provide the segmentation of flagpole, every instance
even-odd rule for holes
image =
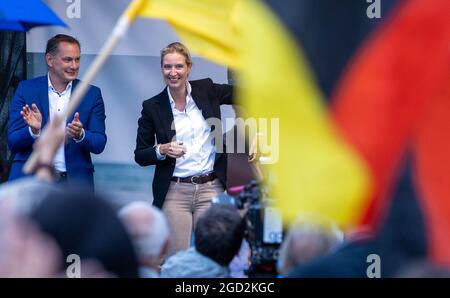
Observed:
[[[130,26],[134,21],[146,0],[134,0],[128,7],[119,19],[100,52],[88,69],[85,75],[76,88],[65,113],[68,118],[80,104],[90,85],[118,43],[127,32]],[[37,163],[40,152],[34,149],[31,155],[23,167],[24,174],[28,174],[32,173]],[[62,116],[61,118],[56,118],[60,127],[63,120]],[[64,140],[63,138],[60,140],[61,144]]]

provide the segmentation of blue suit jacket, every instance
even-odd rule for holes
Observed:
[[[83,100],[76,110],[79,114],[80,120],[85,131],[85,136],[82,142],[77,143],[70,137],[65,145],[65,158],[68,182],[79,181],[88,184],[89,187],[93,187],[93,167],[90,153],[98,154],[102,152],[106,144],[105,123],[105,112],[104,105],[100,89],[91,85]],[[24,81],[20,83],[11,104],[8,133],[8,144],[10,149],[15,156],[10,173],[9,180],[17,179],[25,175],[22,170],[24,164],[32,152],[32,148],[34,140],[29,131],[28,126],[24,121],[20,113],[24,105],[28,104],[31,108],[32,103],[36,104],[41,112],[42,116],[42,127],[45,126],[49,119],[48,76],[43,76],[33,79]],[[77,85],[80,80],[74,80],[72,86],[72,92]],[[67,119],[67,123],[73,121],[73,114]]]

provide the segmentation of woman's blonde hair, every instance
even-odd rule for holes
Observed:
[[[161,50],[160,54],[161,62],[160,60],[161,66],[162,68],[163,64],[163,59],[167,54],[172,53],[177,53],[183,55],[185,58],[186,63],[188,67],[191,67],[193,63],[192,60],[191,56],[187,47],[181,43],[179,42],[175,42],[171,43]]]

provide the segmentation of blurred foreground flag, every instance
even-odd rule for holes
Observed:
[[[364,222],[371,224],[379,223],[391,195],[391,191],[402,160],[407,150],[411,152],[415,163],[414,176],[415,186],[425,218],[430,251],[434,261],[450,266],[450,136],[450,0],[411,0],[404,1],[389,21],[368,40],[349,67],[334,95],[334,116],[349,142],[360,152],[372,170],[375,188],[369,199],[371,203],[365,213]]]
[[[270,170],[275,178],[271,189],[281,208],[285,219],[290,220],[294,218],[300,213],[318,214],[332,219],[345,226],[358,222],[363,210],[368,209],[363,199],[369,198],[371,178],[367,167],[359,156],[341,139],[330,120],[320,92],[312,76],[302,51],[288,34],[283,26],[270,10],[258,0],[145,0],[138,7],[129,17],[139,16],[165,19],[174,28],[181,38],[193,52],[219,63],[230,66],[237,70],[237,80],[239,84],[237,92],[237,101],[258,124],[258,131],[264,133],[267,143],[258,145],[261,153],[270,156]]]

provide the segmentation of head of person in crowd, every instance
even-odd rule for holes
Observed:
[[[132,242],[127,231],[115,212],[105,200],[91,193],[68,191],[62,194],[49,196],[42,201],[36,209],[32,211],[30,218],[39,228],[45,234],[55,240],[61,252],[61,271],[70,266],[77,259],[86,264],[96,264],[101,269],[116,277],[138,277],[138,265]]]
[[[37,224],[30,219],[30,215],[39,207],[41,203],[50,197],[58,197],[64,194],[62,188],[45,180],[36,179],[35,177],[26,177],[0,185],[0,248],[2,252],[0,259],[0,277],[61,277],[65,276],[64,269],[65,265],[60,248],[53,238],[42,231]],[[94,277],[91,273],[92,266],[84,266],[84,275]]]
[[[45,57],[48,68],[50,79],[54,87],[58,90],[64,90],[68,83],[76,79],[78,75],[80,64],[81,50],[79,41],[75,38],[71,36],[63,34],[58,34],[48,40],[45,53]]]
[[[44,234],[31,222],[27,218],[30,213],[48,196],[57,193],[59,189],[53,184],[30,177],[26,177],[0,185],[0,249],[2,253],[0,255],[0,277],[53,277],[57,275],[60,267],[60,252],[54,240]]]
[[[53,239],[41,231],[34,223],[30,221],[22,214],[12,213],[5,216],[5,211],[9,211],[4,209],[0,216],[0,249],[2,253],[0,255],[0,278],[46,278],[62,276],[61,267],[62,269],[62,258],[60,249]]]
[[[56,185],[43,180],[37,179],[33,177],[25,177],[20,179],[5,183],[0,186],[0,214],[3,214],[2,217],[9,215],[27,215],[39,205],[42,200],[50,195],[55,195],[59,193],[61,194],[63,190]]]
[[[239,213],[236,207],[229,205],[213,205],[199,218],[197,227],[194,233],[195,237],[195,247],[198,252],[210,258],[222,266],[228,266],[234,257],[238,252],[241,246],[244,236],[245,222]]]
[[[140,277],[158,277],[160,266],[169,249],[170,232],[168,224],[164,214],[158,209],[149,203],[142,201],[136,201],[126,205],[119,210],[119,216],[127,229],[132,239],[137,255],[140,266]]]
[[[305,216],[301,215],[292,223],[281,246],[277,268],[279,273],[286,276],[297,266],[326,255],[332,252],[344,241],[344,233],[332,222],[320,217]]]
[[[237,208],[231,205],[213,204],[205,213],[200,216],[194,233],[195,241],[195,247],[192,247],[187,250],[181,251],[167,259],[162,268],[160,277],[183,278],[189,277],[202,278],[217,278],[230,277],[229,265],[233,259],[238,253],[242,243],[244,235],[245,222],[239,213]]]
[[[193,63],[188,48],[179,42],[173,42],[166,47],[161,50],[160,59],[161,57],[161,69],[164,80],[166,84],[171,91],[179,91],[186,88],[186,83],[192,68]]]

